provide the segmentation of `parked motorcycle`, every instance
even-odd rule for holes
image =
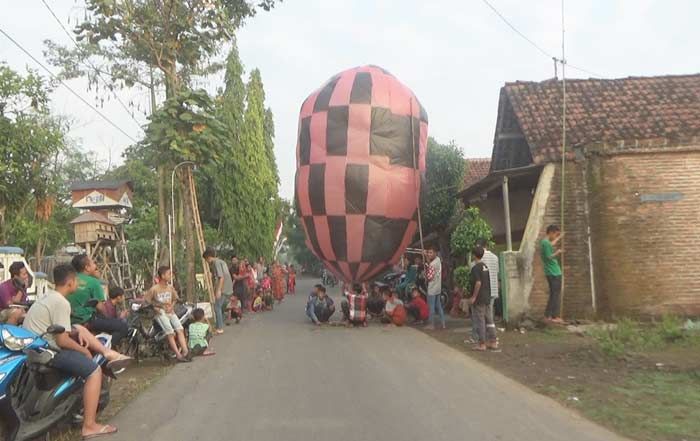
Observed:
[[[321,280],[322,284],[325,286],[335,287],[338,283],[336,277],[330,272],[325,269],[322,271]]]
[[[157,313],[153,305],[145,305],[138,301],[133,301],[130,306],[131,312],[128,319],[129,329],[126,340],[126,354],[140,362],[147,358],[158,357],[165,361],[173,357],[167,342],[166,335],[156,320]],[[189,325],[193,320],[192,313],[196,307],[191,304],[176,304],[175,311],[184,329],[187,330]]]
[[[19,441],[31,440],[47,434],[56,425],[66,422],[78,423],[82,422],[82,398],[83,380],[76,377],[68,377],[48,365],[57,352],[49,347],[48,342],[42,338],[47,334],[57,335],[66,332],[64,328],[56,325],[49,327],[45,333],[39,336],[21,327],[10,325],[0,325],[0,440]],[[92,359],[102,368],[104,375],[98,410],[104,409],[109,401],[111,379],[115,378],[113,373],[107,366],[107,360],[100,354],[95,354]],[[106,348],[111,348],[111,336],[107,334],[100,334],[96,336]]]

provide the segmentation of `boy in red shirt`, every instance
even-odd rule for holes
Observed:
[[[418,288],[414,287],[412,291],[412,299],[406,307],[409,316],[413,317],[414,321],[413,324],[421,324],[427,320],[429,316],[429,308],[427,303],[422,297]]]

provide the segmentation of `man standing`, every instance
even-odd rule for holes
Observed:
[[[108,366],[115,371],[123,368],[133,360],[105,347],[87,329],[79,325],[71,326],[71,304],[65,299],[76,291],[78,284],[75,269],[70,265],[57,265],[53,272],[56,291],[50,290],[29,309],[23,325],[27,329],[38,335],[45,333],[50,326],[57,325],[64,328],[64,332],[52,335],[48,334],[44,337],[54,350],[59,350],[50,362],[50,366],[70,376],[80,377],[84,380],[83,393],[83,419],[81,435],[85,439],[114,433],[118,430],[114,426],[97,424],[96,417],[102,381],[101,369],[93,360],[91,351],[103,354],[109,362]]]
[[[187,362],[191,361],[185,336],[183,326],[174,310],[174,306],[179,299],[178,295],[172,284],[172,272],[168,266],[162,266],[157,269],[159,281],[148,290],[145,295],[145,299],[146,303],[155,306],[156,315],[156,320],[166,336],[169,346],[175,355],[177,360],[181,362]]]
[[[428,262],[426,269],[426,277],[428,284],[427,293],[427,297],[429,308],[429,324],[425,327],[430,330],[435,330],[435,309],[437,308],[441,321],[442,329],[446,328],[445,316],[443,306],[439,298],[441,293],[442,287],[441,283],[442,271],[441,261],[437,254],[436,246],[430,246],[427,251],[426,255]]]
[[[216,257],[215,251],[211,248],[207,248],[203,254],[203,258],[213,267],[213,272],[215,296],[215,303],[214,307],[216,326],[215,334],[223,334],[224,318],[226,305],[228,305],[233,292],[233,283],[230,272],[224,261]]]
[[[0,284],[0,323],[6,323],[16,325],[22,321],[25,315],[24,309],[11,307],[11,305],[25,303],[27,299],[27,287],[29,284],[29,274],[23,262],[19,261],[12,263],[9,268],[11,278]]]
[[[544,268],[544,272],[548,282],[550,292],[545,312],[545,321],[549,321],[555,323],[564,323],[560,316],[561,295],[562,279],[562,271],[557,257],[563,253],[562,248],[554,252],[554,246],[561,240],[562,236],[560,229],[557,225],[549,225],[546,230],[546,236],[541,242],[541,256]]]
[[[120,342],[128,333],[128,327],[125,321],[107,317],[104,305],[105,299],[104,291],[99,277],[98,268],[94,261],[88,256],[84,254],[76,256],[72,259],[72,265],[78,273],[77,278],[78,287],[76,291],[67,297],[71,307],[71,320],[73,324],[83,325],[95,333],[105,332],[111,334],[114,347],[118,346]],[[97,306],[87,305],[91,300],[97,300]]]
[[[472,309],[472,322],[476,323],[478,339],[477,345],[474,350],[481,351],[498,349],[495,325],[492,319],[491,304],[490,271],[483,261],[484,251],[482,247],[478,246],[473,249],[473,256],[475,260],[475,264],[470,271],[470,284],[473,288],[471,297],[469,299]]]
[[[475,246],[480,247],[484,250],[484,254],[481,260],[489,270],[490,282],[490,303],[491,321],[494,322],[494,305],[495,301],[499,296],[499,258],[487,248],[487,241],[484,239],[478,239]],[[472,319],[472,334],[471,341],[465,341],[465,343],[477,343],[478,337],[477,323]]]

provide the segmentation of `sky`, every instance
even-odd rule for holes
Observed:
[[[293,194],[298,113],[302,101],[334,74],[354,66],[373,64],[383,67],[414,91],[428,112],[430,123],[429,134],[441,142],[455,141],[463,150],[465,157],[491,157],[499,91],[505,82],[520,80],[541,81],[554,77],[552,57],[546,56],[511,29],[481,0],[286,0],[269,13],[262,12],[247,22],[237,35],[240,54],[246,69],[260,68],[265,88],[267,105],[272,108],[275,118],[276,140],[275,151],[281,177],[280,195],[290,199]],[[567,69],[567,77],[584,78],[600,76],[605,78],[700,73],[700,58],[698,54],[700,2],[692,0],[565,0],[566,54],[567,62],[588,72]],[[120,164],[123,150],[142,135],[148,109],[148,93],[143,90],[120,90],[119,98],[133,110],[132,116],[113,99],[99,109],[130,137],[109,124],[61,86],[52,95],[52,110],[72,119],[70,135],[84,150],[95,151],[103,166]],[[515,27],[549,55],[561,56],[561,0],[488,0]],[[72,43],[40,0],[4,1],[0,27],[42,62],[45,38],[64,44]],[[31,59],[0,34],[0,59],[16,69],[39,68]],[[46,0],[67,28],[84,14],[81,0]],[[78,79],[66,83],[90,103],[95,104],[95,92],[87,90],[87,81]],[[207,79],[203,86],[212,91],[221,86],[221,75]]]

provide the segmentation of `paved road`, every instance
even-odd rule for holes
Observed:
[[[317,329],[307,323],[303,314],[305,295],[296,294],[272,312],[254,316],[233,327],[213,342],[218,355],[175,367],[167,376],[143,394],[113,420],[121,431],[109,441],[125,440],[184,441],[194,440],[295,441],[370,441],[379,440],[426,441],[498,440],[503,441],[601,441],[622,439],[570,412],[553,401],[537,394],[414,329],[372,326],[364,329],[327,328]],[[311,281],[300,281],[300,292],[308,291]]]

